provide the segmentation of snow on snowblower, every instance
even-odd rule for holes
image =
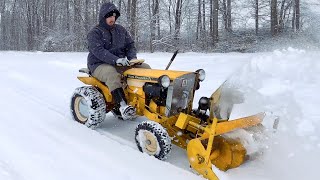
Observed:
[[[197,109],[192,107],[195,92],[200,88],[200,82],[205,81],[205,71],[201,69],[194,72],[167,70],[178,52],[176,52],[165,70],[147,69],[141,69],[135,68],[127,70],[124,74],[123,79],[126,84],[124,90],[129,104],[135,108],[137,115],[144,116],[150,120],[139,123],[135,130],[135,139],[138,149],[143,152],[162,160],[166,159],[171,150],[172,143],[186,150],[191,167],[206,178],[212,180],[217,180],[218,178],[212,170],[212,164],[224,171],[237,167],[244,163],[247,151],[245,147],[238,138],[225,136],[226,133],[242,128],[247,128],[261,125],[261,123],[265,116],[263,112],[258,114],[233,120],[229,119],[232,109],[234,105],[243,102],[243,97],[229,86],[227,82],[223,83],[210,97],[204,97],[200,98]],[[85,86],[77,88],[74,93],[71,100],[71,110],[74,120],[92,128],[96,127],[105,120],[106,114],[110,111],[117,115],[112,96],[107,86],[92,76],[88,69],[84,68],[79,71],[88,75],[85,77],[77,77],[80,81],[89,86]]]

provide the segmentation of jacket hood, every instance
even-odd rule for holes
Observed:
[[[109,13],[113,11],[117,14],[116,19],[120,16],[120,12],[119,11],[113,3],[109,2],[105,3],[103,3],[100,9],[99,16],[99,21],[102,22],[100,21],[105,21],[105,16]]]

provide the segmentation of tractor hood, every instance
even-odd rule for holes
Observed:
[[[195,72],[180,71],[166,70],[147,69],[137,68],[133,68],[124,72],[124,76],[128,78],[140,80],[150,82],[157,82],[159,77],[163,75],[167,75],[170,79],[172,81],[173,81],[179,77],[180,77],[187,74],[194,74]]]

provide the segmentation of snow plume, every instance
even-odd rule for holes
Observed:
[[[271,54],[259,54],[253,58],[250,62],[235,73],[229,80],[241,90],[245,97],[245,107],[238,107],[237,112],[267,111],[273,113],[273,118],[267,119],[263,122],[267,129],[271,127],[272,123],[267,121],[273,120],[275,117],[279,117],[279,128],[275,134],[269,132],[272,137],[265,147],[264,155],[260,157],[260,163],[264,162],[265,171],[269,173],[271,178],[298,179],[302,178],[311,179],[315,178],[317,172],[316,168],[319,160],[320,126],[319,120],[320,114],[312,104],[319,102],[319,96],[315,96],[320,88],[320,77],[318,76],[320,69],[320,62],[314,60],[318,58],[318,53],[307,53],[302,50],[287,48],[289,49],[275,51]],[[298,171],[287,171],[290,169],[298,169],[304,166],[308,172],[307,174],[304,170]]]

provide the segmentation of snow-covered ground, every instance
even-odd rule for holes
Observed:
[[[0,77],[1,87],[0,110],[1,114],[0,123],[0,180],[29,180],[46,179],[50,180],[77,179],[130,179],[134,180],[151,179],[173,179],[194,180],[202,178],[191,171],[184,150],[174,147],[170,157],[164,162],[148,156],[139,152],[134,142],[134,127],[144,118],[140,118],[135,122],[126,122],[117,120],[109,113],[105,122],[96,130],[89,129],[73,121],[70,116],[69,109],[70,98],[75,88],[83,85],[77,78],[79,69],[86,66],[86,53],[53,53],[31,52],[0,52]],[[202,96],[209,96],[228,77],[244,87],[247,103],[253,106],[235,107],[233,117],[247,115],[263,110],[271,112],[281,118],[277,133],[269,133],[269,137],[263,145],[263,154],[251,159],[240,167],[224,172],[214,169],[220,179],[229,180],[244,179],[248,180],[267,179],[273,180],[288,179],[317,179],[319,176],[317,171],[320,158],[320,114],[318,110],[320,99],[318,92],[320,88],[320,52],[307,52],[290,48],[286,50],[257,54],[207,54],[189,53],[179,54],[170,69],[194,71],[201,68],[205,69],[207,73],[207,79],[201,84],[201,88],[196,94],[196,101]],[[156,53],[152,54],[142,53],[138,56],[145,59],[153,68],[164,69],[172,54],[164,53]]]

